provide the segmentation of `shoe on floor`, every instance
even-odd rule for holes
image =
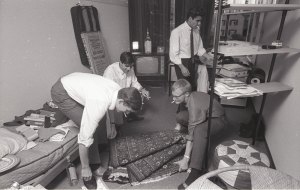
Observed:
[[[140,121],[144,119],[144,117],[139,117],[133,112],[131,112],[131,113],[127,115],[127,122],[130,122],[128,123],[135,121]]]
[[[90,190],[91,189],[97,189],[97,184],[96,180],[94,176],[92,176],[91,180],[85,181],[84,179],[83,182],[86,188]]]
[[[121,125],[115,125],[116,129],[117,132],[116,137],[120,137],[123,136],[121,129]]]

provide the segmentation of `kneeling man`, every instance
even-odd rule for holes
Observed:
[[[172,87],[172,91],[173,99],[176,104],[181,104],[181,110],[177,113],[176,118],[178,123],[175,129],[180,130],[185,127],[188,127],[187,143],[184,158],[180,161],[176,162],[179,166],[179,172],[191,168],[191,172],[185,182],[178,187],[178,189],[184,189],[193,182],[200,176],[202,168],[202,164],[204,159],[207,140],[208,119],[209,115],[209,109],[210,97],[207,93],[195,91],[192,92],[192,88],[190,84],[186,79],[180,79],[176,81]],[[224,108],[220,104],[218,101],[214,100],[213,104],[212,113],[211,127],[210,134],[212,135],[217,133],[226,128],[228,123]]]

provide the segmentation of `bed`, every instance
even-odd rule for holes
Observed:
[[[0,189],[9,188],[12,184],[15,181],[23,185],[30,185],[35,186],[39,184],[45,186],[51,182],[56,176],[64,170],[67,164],[66,156],[70,155],[71,161],[77,158],[79,155],[77,140],[77,135],[80,130],[76,127],[69,127],[69,131],[64,140],[60,142],[49,141],[41,142],[37,142],[37,145],[31,149],[22,151],[15,154],[20,160],[19,164],[13,168],[7,171],[0,173]],[[10,130],[14,127],[10,127],[9,126]]]

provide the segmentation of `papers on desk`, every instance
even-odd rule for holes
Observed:
[[[248,85],[247,84],[231,78],[216,78],[215,81],[215,93],[221,97],[219,98],[225,98],[230,99],[240,97],[248,97],[259,96],[263,94],[262,91],[259,90]]]

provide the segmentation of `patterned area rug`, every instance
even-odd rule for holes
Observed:
[[[131,185],[143,183],[142,181],[148,182],[155,181],[162,179],[175,173],[178,171],[178,165],[172,164],[176,161],[179,161],[183,156],[179,154],[184,150],[186,144],[186,140],[183,134],[175,130],[167,130],[163,131],[155,132],[150,133],[121,137],[110,140],[110,169],[111,176],[116,179],[120,173],[123,177],[128,175]],[[125,166],[127,169],[127,175],[124,169]],[[123,171],[119,169],[123,167]]]

